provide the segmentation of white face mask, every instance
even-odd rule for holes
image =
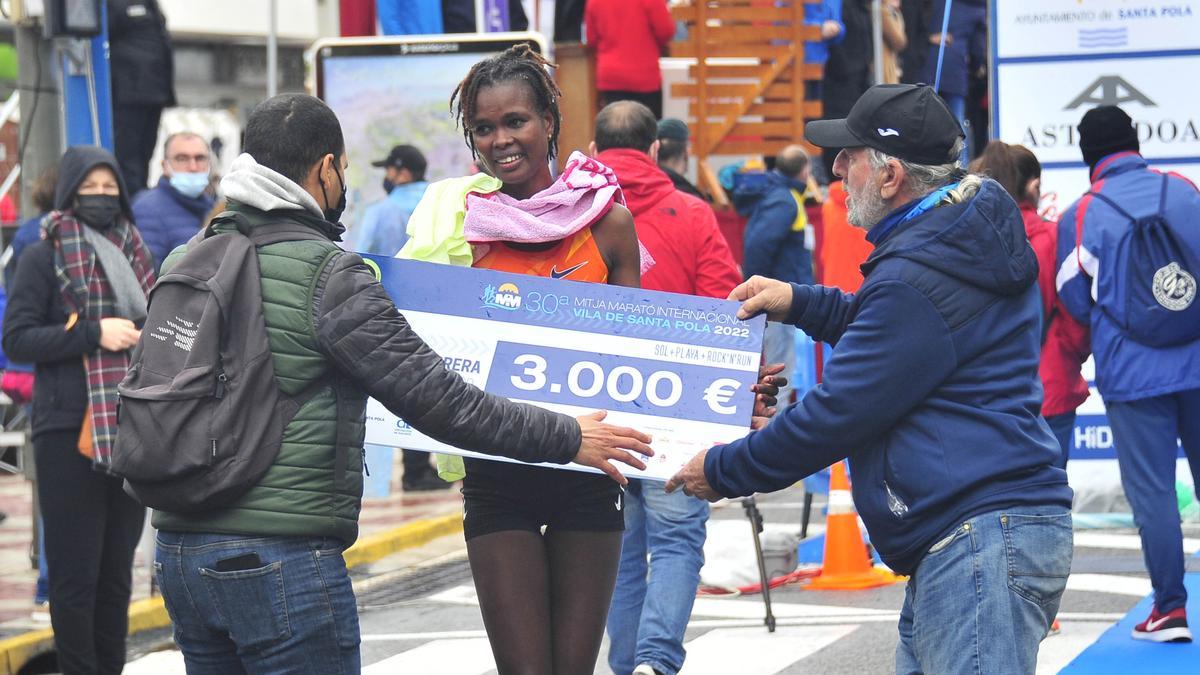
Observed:
[[[192,198],[198,197],[208,187],[209,181],[209,176],[208,172],[175,172],[170,176],[169,181],[172,187],[185,196]]]

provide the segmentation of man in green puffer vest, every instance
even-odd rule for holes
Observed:
[[[253,111],[246,126],[244,151],[220,185],[232,210],[242,213],[251,225],[285,222],[307,226],[329,239],[282,242],[258,247],[264,311],[279,389],[285,394],[312,393],[285,429],[278,459],[255,486],[229,506],[202,513],[155,513],[153,522],[158,531],[155,571],[189,671],[359,673],[360,666],[357,608],[342,553],[356,538],[362,488],[361,472],[366,397],[372,396],[424,433],[450,445],[531,462],[579,463],[599,469],[623,483],[611,460],[645,468],[628,450],[650,455],[645,434],[601,423],[603,412],[575,419],[487,394],[463,382],[412,330],[361,257],[336,246],[344,229],[338,221],[345,206],[344,172],[348,165],[340,123],[320,99],[287,93],[265,101]],[[163,265],[168,269],[181,253],[178,249]]]

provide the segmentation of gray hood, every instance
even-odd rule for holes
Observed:
[[[324,218],[323,212],[312,195],[290,179],[271,169],[261,165],[249,154],[243,153],[234,160],[229,173],[222,178],[220,185],[222,194],[229,199],[263,211],[288,210],[303,210],[319,218]]]

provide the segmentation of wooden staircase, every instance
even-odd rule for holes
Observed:
[[[670,95],[688,99],[692,154],[698,159],[700,187],[712,193],[719,203],[727,201],[707,160],[711,155],[775,155],[788,144],[798,143],[807,146],[811,154],[819,151],[803,141],[803,122],[821,117],[821,101],[806,99],[806,82],[821,80],[822,66],[804,62],[804,41],[821,39],[819,26],[804,26],[804,4],[818,4],[821,0],[692,0],[690,4],[672,7],[673,17],[687,24],[688,38],[671,44],[671,56],[696,59],[687,71],[689,81],[673,85]]]

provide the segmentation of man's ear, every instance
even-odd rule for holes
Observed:
[[[317,188],[328,187],[333,172],[336,159],[332,153],[323,156],[319,162],[315,165],[315,169],[312,176]]]
[[[658,154],[661,146],[661,142],[656,139],[651,145],[647,153],[653,162],[656,164],[658,163]]]
[[[588,147],[588,155],[594,158],[597,154],[597,147],[594,141],[590,141]]]
[[[889,201],[897,196],[900,192],[903,186],[905,173],[902,167],[898,161],[894,159],[889,159],[882,170],[884,173],[883,179],[880,184],[880,192],[881,196],[885,201]]]

